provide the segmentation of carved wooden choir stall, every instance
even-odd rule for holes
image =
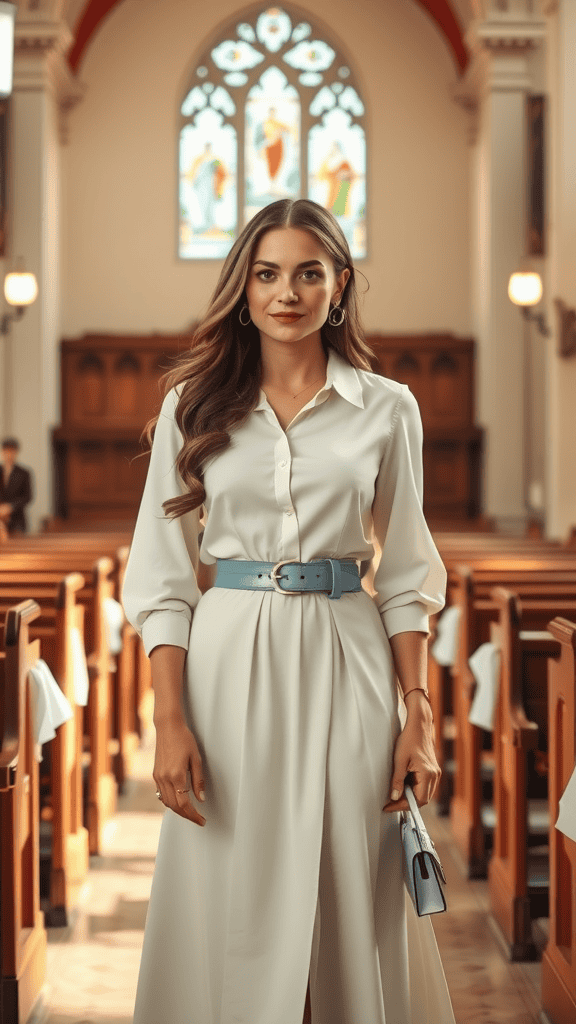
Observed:
[[[62,402],[62,424],[52,432],[56,470],[55,493],[55,514],[65,519],[134,521],[143,489],[149,457],[139,438],[147,421],[158,412],[160,405],[159,377],[172,365],[173,359],[190,345],[190,335],[90,335],[77,339],[64,339],[61,344]],[[378,361],[374,371],[407,384],[419,402],[424,430],[424,487],[426,515],[435,519],[473,519],[479,515],[479,488],[483,432],[474,422],[473,377],[474,341],[445,334],[373,335],[367,339]]]

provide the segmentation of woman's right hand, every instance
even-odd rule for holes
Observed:
[[[163,803],[176,813],[202,826],[207,821],[196,809],[189,797],[189,792],[178,793],[177,790],[185,790],[187,786],[187,772],[190,767],[193,792],[198,801],[202,801],[204,797],[204,784],[201,758],[196,740],[181,715],[176,715],[155,723],[156,733],[156,747],[153,777],[161,794]]]

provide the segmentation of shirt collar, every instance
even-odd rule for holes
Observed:
[[[329,346],[328,353],[326,383],[322,391],[328,390],[333,386],[344,399],[360,408],[364,408],[364,404],[361,385],[356,368],[353,366],[334,349]],[[260,399],[254,411],[267,407],[267,399],[264,391],[260,388]]]

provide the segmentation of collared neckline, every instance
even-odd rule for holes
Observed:
[[[364,408],[364,404],[361,385],[356,368],[353,366],[334,349],[329,346],[326,373],[326,382],[320,393],[329,390],[333,386],[344,399],[360,408]],[[270,407],[264,390],[260,387],[260,399],[254,411]]]

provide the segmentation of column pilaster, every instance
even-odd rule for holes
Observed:
[[[30,530],[37,530],[41,519],[52,511],[52,459],[50,433],[52,426],[59,422],[60,252],[60,147],[65,138],[66,112],[82,97],[83,89],[74,79],[65,59],[65,53],[72,39],[65,22],[47,17],[45,12],[19,9],[15,33],[14,86],[11,101],[11,198],[8,269],[11,261],[22,255],[27,269],[35,273],[39,284],[39,296],[20,321],[11,325],[4,349],[5,398],[4,421],[6,431],[17,436],[21,444],[20,460],[34,471],[35,498],[28,510]]]
[[[483,512],[495,518],[500,528],[522,531],[528,514],[526,502],[527,417],[525,399],[526,346],[525,321],[506,293],[509,278],[526,252],[526,129],[525,96],[531,91],[530,52],[546,37],[546,19],[530,10],[530,0],[491,0],[475,4],[477,18],[473,21],[466,38],[473,55],[465,77],[453,90],[453,98],[470,112],[473,313],[478,352],[476,385],[478,417],[486,432],[483,491]]]

